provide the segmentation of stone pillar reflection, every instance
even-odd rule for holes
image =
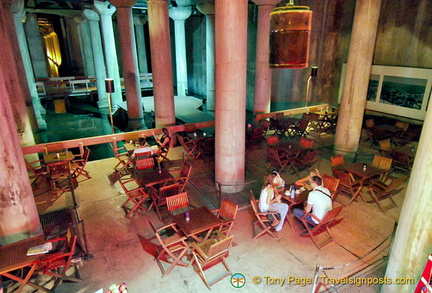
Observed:
[[[2,51],[0,55],[0,103],[2,127],[0,133],[0,171],[0,245],[4,245],[42,234],[42,229],[29,179],[21,149],[21,145],[31,133],[25,106],[23,89],[20,85],[21,81],[18,76],[18,72],[24,76],[22,62],[14,58],[18,45],[16,39],[10,5],[13,0],[0,0],[0,38],[2,42]]]
[[[199,11],[205,15],[206,25],[206,82],[207,104],[207,111],[214,111],[215,107],[215,68],[215,49],[214,45],[215,15],[215,9],[214,0],[204,0],[197,3],[197,7]]]
[[[12,5],[14,22],[22,60],[23,65],[26,78],[29,89],[32,107],[28,105],[29,111],[33,111],[36,119],[37,125],[38,130],[46,130],[47,126],[46,121],[42,118],[41,114],[45,114],[45,110],[41,111],[42,107],[38,94],[33,73],[33,69],[30,57],[23,25],[22,18],[25,14],[24,5],[23,1],[16,1],[11,3]]]
[[[245,126],[246,94],[247,47],[248,0],[242,0],[234,1],[230,0],[219,0],[215,1],[216,8],[215,45],[216,83],[215,138],[215,176],[216,182],[220,183],[223,192],[233,193],[241,191],[244,187],[245,167]]]
[[[272,76],[272,70],[269,66],[269,50],[270,22],[270,14],[277,3],[278,3],[282,0],[252,0],[258,7],[257,41],[256,56],[255,88],[254,99],[254,113],[267,113],[270,111]]]
[[[381,0],[365,0],[356,2],[356,6],[349,50],[345,81],[343,88],[341,103],[336,132],[334,149],[336,153],[353,156],[358,149],[361,132],[368,87],[372,66],[372,62],[376,36],[377,31]]]
[[[169,28],[168,5],[167,0],[148,0],[148,16],[150,40],[151,56],[153,79],[154,97],[155,113],[156,127],[175,125],[174,98],[172,70],[170,32]]]
[[[107,71],[107,78],[112,78],[114,81],[114,87],[115,91],[111,94],[112,106],[113,113],[117,109],[119,104],[123,102],[120,78],[118,61],[113,29],[112,16],[115,11],[115,7],[111,5],[107,2],[95,1],[94,6],[97,13],[99,13],[101,20],[103,46],[105,55],[105,59]]]
[[[169,10],[169,15],[174,21],[175,48],[176,66],[177,88],[177,96],[186,96],[188,91],[188,82],[187,71],[186,52],[185,29],[185,21],[191,14],[192,10],[191,6],[185,6],[183,7],[171,7]]]
[[[95,70],[95,74],[99,104],[98,103],[99,108],[108,108],[108,104],[107,95],[105,89],[106,70],[102,45],[100,29],[99,24],[99,15],[94,11],[90,9],[84,9],[83,14],[87,19],[89,23],[93,56],[94,66]]]
[[[34,78],[47,78],[49,77],[48,73],[46,56],[41,35],[39,29],[37,15],[35,14],[28,14],[26,18],[25,28],[27,40],[27,43],[30,44],[29,49],[30,54],[33,66],[34,74]]]
[[[91,45],[91,41],[88,20],[81,16],[77,16],[73,19],[78,25],[78,29],[80,44],[80,51],[82,55],[84,71],[86,76],[95,77],[95,73],[93,57],[93,53]]]
[[[132,8],[135,4],[137,0],[109,0],[117,9],[117,18],[121,51],[123,71],[129,122],[128,123],[128,130],[134,130],[145,129],[146,127],[144,123],[139,76],[135,38],[133,29]]]
[[[138,59],[139,69],[140,74],[147,73],[148,73],[148,70],[147,57],[145,39],[144,30],[144,26],[147,22],[147,17],[148,16],[144,15],[139,17],[138,16],[134,16],[135,37],[136,37],[137,52]]]

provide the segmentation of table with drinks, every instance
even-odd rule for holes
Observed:
[[[295,185],[289,185],[289,188],[283,193],[282,194],[282,198],[288,202],[289,209],[288,212],[289,213],[292,207],[299,204],[302,204],[307,201],[308,197],[310,191],[303,187],[297,189],[296,190]],[[290,226],[292,231],[294,232],[293,226],[289,218],[289,214],[287,214],[287,218],[286,216],[287,221]]]

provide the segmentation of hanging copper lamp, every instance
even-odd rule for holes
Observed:
[[[280,68],[299,69],[308,67],[309,57],[310,34],[312,25],[312,12],[308,6],[294,6],[293,0],[289,0],[291,1],[285,6],[275,8],[270,14],[270,43],[269,66],[272,68]]]

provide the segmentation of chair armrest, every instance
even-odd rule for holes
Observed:
[[[318,225],[321,221],[321,220],[311,213],[305,213],[302,217],[301,219],[309,223],[314,225]],[[317,223],[313,222],[315,221],[310,221],[307,219],[306,218],[308,215],[312,217],[311,218],[317,221],[319,222]]]

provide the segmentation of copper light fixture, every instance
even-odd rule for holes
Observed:
[[[269,66],[272,68],[280,68],[299,69],[308,67],[309,57],[309,50],[310,36],[312,21],[312,12],[308,6],[294,6],[294,0],[290,0],[290,2],[285,6],[275,8],[270,14],[270,43]]]

